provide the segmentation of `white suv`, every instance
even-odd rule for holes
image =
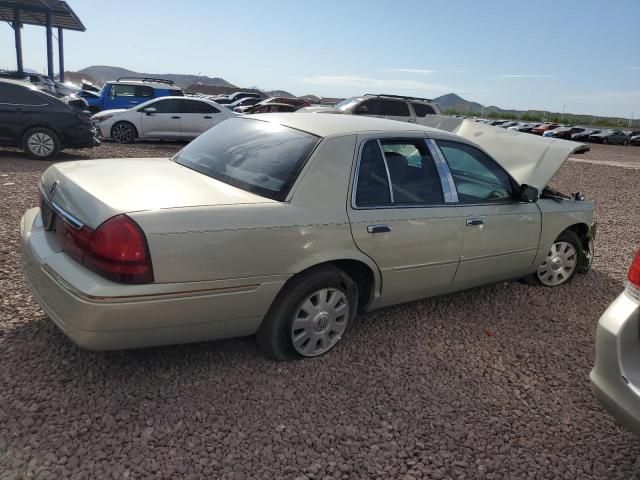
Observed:
[[[423,98],[381,94],[366,94],[362,96],[349,98],[344,100],[333,107],[319,106],[305,107],[297,111],[301,113],[327,113],[360,115],[371,116],[414,123],[421,123],[420,119],[428,115],[440,115],[441,111],[437,103],[432,100]]]

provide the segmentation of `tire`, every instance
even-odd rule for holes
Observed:
[[[535,272],[522,279],[526,284],[549,287],[556,287],[564,284],[572,280],[575,276],[577,272],[583,270],[582,265],[584,257],[582,244],[578,236],[573,232],[569,230],[565,230],[554,242],[547,256],[544,261]]]
[[[264,319],[256,335],[259,346],[267,356],[280,360],[289,360],[298,358],[319,356],[330,350],[337,344],[353,322],[358,304],[358,295],[357,286],[349,276],[341,270],[331,265],[313,269],[298,276],[289,281],[278,295]]]
[[[57,157],[61,149],[60,141],[57,134],[48,128],[40,127],[29,129],[23,136],[22,147],[25,153],[32,158],[40,160],[51,160]]]
[[[607,143],[608,145],[608,140],[607,138],[603,138],[601,143],[606,145]]]
[[[129,122],[121,121],[113,125],[110,132],[111,139],[118,143],[124,144],[128,144],[133,143],[137,135],[134,125]]]
[[[623,142],[623,146],[627,146],[629,145],[629,141],[625,139]]]

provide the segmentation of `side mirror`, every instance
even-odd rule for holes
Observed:
[[[539,198],[539,192],[537,188],[523,183],[520,187],[518,198],[521,202],[533,203],[537,202]]]
[[[143,112],[148,116],[152,115],[152,114],[157,112],[157,109],[153,107],[148,107],[144,109],[143,108]]]

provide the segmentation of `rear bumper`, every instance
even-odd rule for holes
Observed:
[[[113,283],[94,274],[60,251],[53,240],[54,235],[44,230],[39,212],[36,208],[27,211],[22,220],[21,227],[24,275],[35,299],[54,323],[72,340],[81,347],[91,350],[114,350],[203,341],[249,335],[255,333],[273,300],[284,283],[283,279],[266,279],[262,284],[255,281],[239,285],[237,281],[219,282],[193,282],[185,284],[155,284],[131,286]],[[86,286],[89,293],[79,286]]]
[[[638,299],[633,298],[628,292],[624,292],[612,303],[599,320],[596,337],[596,362],[589,376],[594,394],[606,410],[621,424],[640,436],[640,320]]]

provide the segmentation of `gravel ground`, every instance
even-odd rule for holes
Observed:
[[[613,423],[593,398],[587,378],[594,357],[594,334],[599,315],[623,287],[625,273],[640,234],[639,170],[570,161],[558,174],[554,185],[566,191],[581,191],[596,202],[600,229],[594,270],[559,289],[532,288],[518,283],[502,284],[388,309],[359,318],[349,336],[332,352],[322,358],[281,364],[263,359],[252,338],[123,352],[93,353],[77,349],[56,328],[31,299],[20,272],[19,221],[23,211],[37,203],[36,182],[48,163],[26,160],[16,153],[0,152],[0,478],[115,478],[303,478],[434,478],[500,479],[549,478],[640,479],[640,441]],[[181,145],[136,145],[124,148],[107,144],[96,150],[78,153],[79,158],[169,155]],[[640,149],[594,146],[588,158],[606,160],[613,154],[640,163]]]

